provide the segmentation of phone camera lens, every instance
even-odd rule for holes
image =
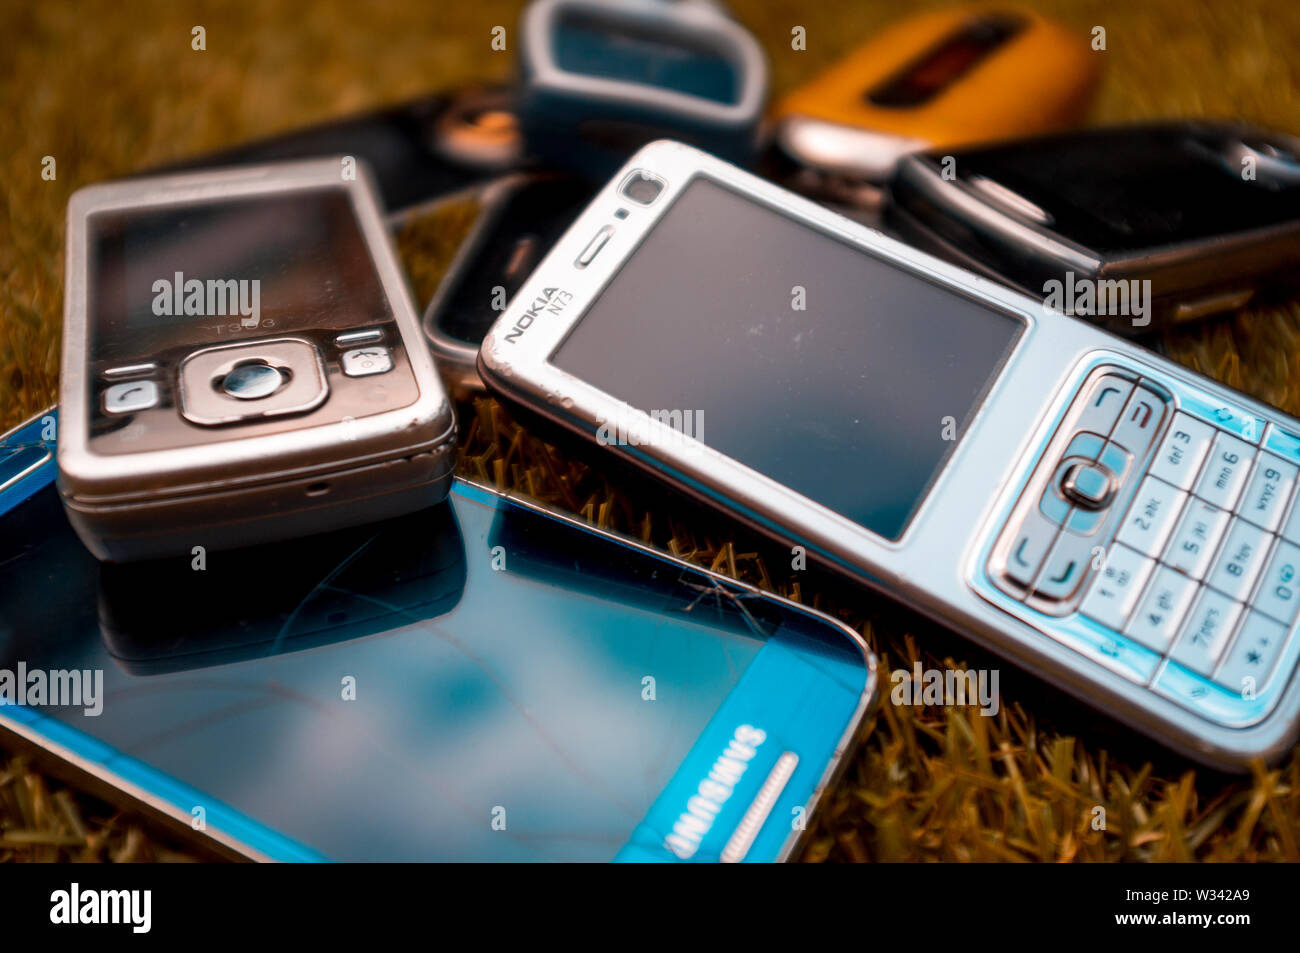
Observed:
[[[647,206],[653,203],[658,197],[665,187],[665,182],[657,176],[645,171],[638,170],[630,174],[624,181],[620,191],[626,198],[640,205]]]

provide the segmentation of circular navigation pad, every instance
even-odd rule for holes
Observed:
[[[288,376],[285,372],[262,361],[254,361],[237,366],[223,377],[217,379],[214,383],[222,392],[231,397],[242,400],[255,400],[270,396],[287,383]]]
[[[202,426],[217,426],[308,412],[323,404],[330,391],[321,354],[315,344],[300,338],[276,338],[202,348],[185,358],[179,367],[179,400],[181,415],[190,422]]]

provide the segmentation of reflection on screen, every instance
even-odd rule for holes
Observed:
[[[701,177],[684,190],[552,357],[556,365],[644,412],[702,413],[707,425],[700,440],[886,538],[897,539],[955,445],[952,434],[958,436],[1022,329],[1018,320],[933,284]]]
[[[149,209],[97,212],[91,219],[90,236],[96,292],[92,300],[92,352],[98,359],[153,354],[173,345],[192,345],[195,340],[224,340],[238,329],[287,332],[319,327],[351,327],[361,320],[379,322],[390,318],[389,304],[346,189],[322,188]]]
[[[414,517],[243,553],[210,553],[202,574],[184,560],[99,568],[68,529],[52,486],[0,520],[0,668],[14,669],[20,659],[47,668],[101,668],[105,679],[103,715],[86,719],[79,710],[55,710],[55,717],[336,859],[609,860],[619,851],[779,620],[759,606],[743,614],[693,573],[664,572],[666,564],[517,507],[499,511],[489,497],[452,496],[455,502]],[[40,599],[52,577],[61,580],[58,600]],[[654,678],[654,701],[646,700],[646,677]]]

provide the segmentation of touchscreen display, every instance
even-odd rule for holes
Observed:
[[[689,435],[886,538],[899,538],[1024,327],[1019,319],[956,294],[702,177],[687,187],[555,352],[554,364],[633,406],[688,431]]]
[[[734,688],[759,672],[765,646],[798,646],[778,666],[785,686],[806,677],[819,688],[812,699],[790,688],[788,703],[836,728],[799,750],[807,776],[818,777],[858,702],[864,679],[863,659],[837,629],[753,596],[731,599],[700,573],[460,484],[448,503],[412,516],[290,543],[209,555],[205,571],[195,572],[188,559],[99,566],[74,537],[51,485],[0,519],[0,672],[99,672],[99,690],[64,708],[50,698],[41,712],[94,738],[90,753],[118,773],[123,759],[135,759],[215,800],[334,860],[598,861],[612,859],[628,844]],[[734,806],[742,812],[768,770],[756,766]],[[756,703],[779,710],[782,692],[766,691]],[[771,758],[786,744],[772,715]],[[16,700],[0,691],[0,713]]]

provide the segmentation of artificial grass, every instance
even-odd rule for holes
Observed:
[[[973,707],[882,706],[811,825],[804,860],[1300,860],[1300,756],[1241,780],[1204,772],[881,597],[813,571],[789,571],[787,554],[720,518],[565,454],[527,433],[491,400],[463,408],[460,472],[521,492],[835,614],[859,628],[882,656],[882,673],[920,661],[927,667],[999,668],[1002,707],[997,717],[981,717]],[[5,213],[0,218],[0,431],[55,401],[57,385],[64,206],[79,185],[467,80],[507,77],[511,56],[490,51],[490,29],[516,23],[519,4],[482,0],[471,5],[323,2],[304,9],[288,0],[240,4],[157,2],[128,6],[50,2],[0,6],[0,134]],[[1091,121],[1228,115],[1299,133],[1300,8],[1287,0],[1231,4],[1167,0],[1111,5],[1089,0],[1056,0],[1033,5],[1086,34],[1097,24],[1107,30],[1105,73]],[[0,859],[171,859],[187,856],[132,812],[119,813],[32,770],[26,759],[0,754]],[[1300,414],[1300,306],[1286,301],[1165,337],[1164,346],[1175,359],[1291,412]],[[890,3],[733,0],[732,8],[768,48],[777,94],[828,65],[902,10]],[[426,301],[468,218],[461,209],[411,229],[401,244],[418,298]],[[788,49],[793,24],[807,28],[807,51]],[[192,26],[207,28],[207,51],[190,49]],[[40,175],[44,155],[56,157],[58,178],[46,182]]]

